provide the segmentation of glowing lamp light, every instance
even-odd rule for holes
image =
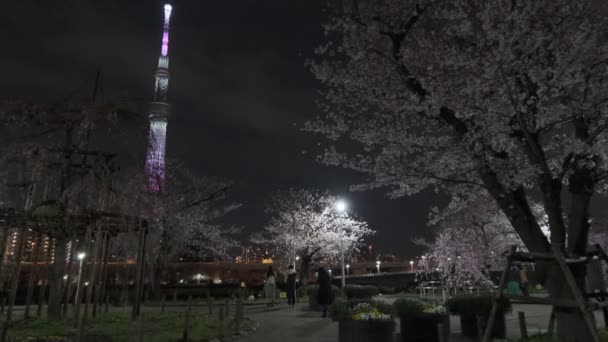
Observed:
[[[347,209],[347,203],[343,200],[339,200],[335,205],[336,210],[339,212],[345,212]]]
[[[77,256],[78,260],[83,260],[86,256],[87,255],[83,252],[79,252]]]

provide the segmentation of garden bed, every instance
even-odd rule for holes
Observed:
[[[87,340],[98,341],[127,342],[137,341],[137,323],[131,321],[129,313],[110,313],[99,315],[96,319],[89,318],[86,323],[86,332]],[[34,338],[41,341],[62,341],[64,337],[70,335],[73,326],[71,320],[59,321],[49,321],[45,319],[32,318],[32,319],[14,321],[8,331],[9,341],[30,341]],[[159,342],[178,341],[182,338],[184,325],[185,313],[166,312],[168,313],[144,313],[144,342]],[[252,330],[254,324],[249,320],[243,320],[240,324],[241,328],[238,332],[228,319],[221,324],[217,316],[210,317],[205,314],[193,313],[191,319],[191,326],[190,335],[193,340],[209,340],[220,336],[223,331],[223,336],[231,336]]]

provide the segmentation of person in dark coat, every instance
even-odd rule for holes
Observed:
[[[323,311],[323,317],[327,317],[327,311],[328,307],[332,302],[332,293],[331,280],[329,275],[327,271],[321,266],[318,271],[318,293],[317,300],[318,304],[322,307]]]
[[[296,273],[294,268],[293,265],[289,265],[287,272],[286,287],[286,293],[289,307],[294,307],[295,305],[296,293]]]

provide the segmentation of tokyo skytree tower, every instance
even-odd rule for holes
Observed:
[[[164,186],[165,172],[166,131],[170,110],[170,106],[168,102],[168,92],[170,75],[169,70],[169,54],[168,56],[170,19],[172,8],[171,4],[164,4],[164,21],[161,51],[158,62],[158,66],[155,72],[155,84],[153,101],[149,104],[148,113],[150,124],[146,165],[146,172],[149,178],[150,190],[154,192],[162,191]]]

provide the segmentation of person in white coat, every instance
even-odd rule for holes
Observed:
[[[266,279],[264,288],[265,296],[267,300],[267,307],[273,307],[275,298],[276,296],[276,274],[273,270],[272,266],[269,266],[269,267],[266,274]]]

